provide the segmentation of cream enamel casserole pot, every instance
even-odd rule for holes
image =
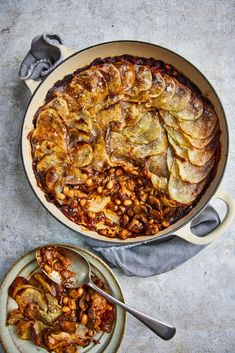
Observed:
[[[219,237],[231,223],[235,212],[233,201],[230,196],[220,185],[225,169],[228,153],[228,128],[224,111],[220,101],[215,91],[211,85],[201,72],[185,59],[172,51],[156,45],[148,43],[136,41],[126,41],[117,41],[100,44],[76,52],[61,45],[61,49],[64,60],[41,82],[30,80],[25,81],[31,91],[32,96],[25,114],[22,130],[22,155],[24,167],[30,184],[35,194],[48,211],[61,222],[66,226],[76,232],[86,237],[104,242],[108,245],[114,243],[118,244],[137,243],[145,242],[154,239],[161,241],[169,240],[174,235],[184,239],[189,242],[200,245],[207,244]],[[197,204],[188,214],[166,229],[161,231],[156,236],[140,236],[123,240],[116,238],[109,238],[98,234],[72,222],[52,203],[47,201],[43,192],[37,185],[36,179],[33,171],[32,164],[31,148],[30,143],[27,137],[29,133],[33,128],[33,117],[40,106],[44,104],[44,100],[48,91],[56,82],[80,67],[87,65],[97,58],[103,58],[117,55],[128,54],[147,58],[151,57],[169,63],[175,67],[199,87],[203,94],[207,96],[213,104],[219,119],[221,134],[220,140],[221,146],[221,157],[217,169],[216,175]],[[217,228],[209,234],[203,237],[198,237],[191,232],[190,225],[193,218],[201,212],[212,198],[218,198],[224,201],[227,206],[227,212],[225,218]]]

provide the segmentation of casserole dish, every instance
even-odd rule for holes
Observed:
[[[174,234],[194,244],[207,244],[219,236],[232,221],[234,210],[233,202],[228,194],[219,187],[225,169],[228,152],[228,130],[225,115],[221,104],[218,97],[210,84],[202,74],[191,64],[183,58],[169,50],[155,45],[141,42],[129,41],[118,41],[97,45],[79,52],[75,52],[71,50],[61,46],[61,50],[65,60],[52,71],[42,83],[30,80],[25,81],[33,94],[26,112],[22,130],[22,154],[25,170],[30,183],[37,196],[50,213],[68,227],[84,236],[108,243],[119,243],[123,244],[130,243],[137,243],[155,239],[160,241],[168,239]],[[218,116],[221,132],[220,140],[221,150],[221,156],[217,168],[216,175],[197,204],[188,214],[166,229],[160,231],[157,235],[145,236],[140,236],[123,240],[116,238],[107,238],[76,224],[68,219],[55,205],[47,201],[43,192],[37,185],[32,166],[32,159],[30,142],[27,137],[33,126],[33,118],[39,107],[43,105],[47,93],[52,86],[66,75],[71,73],[80,67],[84,67],[97,58],[103,58],[116,56],[126,54],[135,56],[150,57],[161,60],[172,65],[190,79],[212,103]],[[227,214],[221,225],[211,233],[202,238],[194,235],[190,229],[190,223],[195,216],[205,207],[212,197],[216,197],[222,199],[227,205]]]

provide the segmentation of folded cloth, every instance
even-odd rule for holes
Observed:
[[[171,240],[161,243],[155,240],[147,241],[138,245],[138,244],[114,246],[107,246],[107,243],[91,240],[86,240],[85,244],[93,249],[99,255],[109,262],[112,266],[121,268],[127,276],[136,276],[145,277],[154,275],[169,271],[188,260],[202,250],[205,246],[197,246],[189,243],[179,238],[172,236]],[[23,60],[19,70],[19,77],[25,80],[30,78],[36,80],[41,80],[63,59],[60,46],[63,42],[59,36],[55,34],[41,34],[32,39],[31,49]],[[203,236],[207,234],[217,227],[220,222],[217,212],[209,205],[200,215],[193,220],[191,226],[193,233],[199,236]]]
[[[60,49],[60,45],[64,43],[58,35],[54,34],[42,34],[34,37],[31,44],[31,48],[23,60],[20,66],[19,73],[20,79],[25,80],[30,79],[37,80],[41,80],[52,70],[63,60],[62,54]]]
[[[177,237],[173,237],[171,240],[160,243],[155,240],[151,240],[140,244],[123,245],[115,246],[109,246],[105,243],[98,242],[94,240],[86,240],[86,244],[91,247],[96,253],[107,261],[114,267],[118,267],[123,270],[127,276],[133,276],[146,277],[170,271],[194,256],[202,250],[205,246],[194,245]],[[191,229],[194,234],[198,236],[205,236],[219,225],[220,221],[219,216],[212,206],[208,205],[203,212],[192,221]]]

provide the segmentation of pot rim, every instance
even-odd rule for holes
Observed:
[[[203,73],[193,64],[187,59],[172,50],[162,46],[148,42],[136,40],[127,40],[123,39],[121,40],[109,41],[96,44],[74,52],[73,54],[66,58],[61,62],[42,80],[40,82],[31,96],[25,111],[21,129],[20,145],[23,168],[30,186],[33,192],[39,201],[43,206],[56,220],[74,232],[84,237],[93,243],[97,242],[99,244],[103,243],[107,245],[123,246],[128,245],[134,245],[148,243],[154,241],[162,242],[170,239],[174,236],[174,232],[179,230],[190,222],[199,215],[208,204],[217,191],[221,183],[226,169],[230,144],[228,126],[226,115],[221,101],[215,89]],[[59,67],[64,64],[73,57],[87,50],[101,46],[116,43],[125,43],[137,43],[144,44],[162,49],[174,55],[187,62],[194,70],[198,72],[210,87],[221,109],[224,120],[226,131],[226,140],[224,160],[224,165],[220,173],[218,181],[213,190],[209,198],[205,201],[203,206],[199,208],[197,212],[192,215],[189,214],[194,210],[196,206],[185,216],[182,218],[186,218],[182,224],[176,226],[172,225],[175,228],[164,234],[150,236],[150,239],[136,240],[130,237],[131,241],[118,239],[114,241],[110,238],[102,236],[102,239],[97,239],[89,235],[82,232],[82,230],[74,230],[69,224],[65,224],[62,220],[55,216],[51,210],[46,206],[47,200],[43,201],[39,198],[32,184],[27,172],[27,169],[24,162],[23,141],[23,137],[24,125],[29,107],[35,95],[47,78]],[[216,174],[219,173],[217,169]]]

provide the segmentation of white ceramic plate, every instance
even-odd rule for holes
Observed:
[[[0,340],[6,353],[45,353],[45,350],[35,345],[30,341],[23,340],[18,337],[14,326],[6,326],[7,313],[17,306],[14,300],[8,296],[8,289],[13,280],[18,276],[28,277],[39,268],[35,259],[35,254],[36,248],[19,259],[13,266],[6,276],[2,283],[0,290],[0,312],[1,316],[0,325]],[[94,337],[100,340],[100,344],[95,344],[93,343],[84,348],[79,348],[79,353],[116,353],[120,345],[124,335],[126,319],[126,313],[118,307],[116,307],[116,320],[112,332],[109,334],[104,333],[98,334]],[[69,244],[55,244],[58,245],[63,245],[82,254],[90,262],[93,273],[105,281],[108,285],[113,296],[122,301],[124,301],[123,295],[119,284],[111,269],[97,256],[85,249]]]

